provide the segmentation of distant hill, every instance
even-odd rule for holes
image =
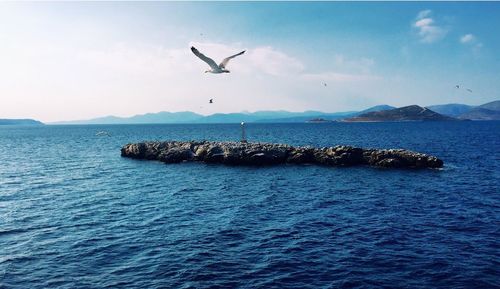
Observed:
[[[316,115],[325,113],[318,111],[291,112],[289,111],[280,110],[278,111],[258,111],[251,113],[246,112],[260,119],[275,119],[288,118],[302,116]]]
[[[182,123],[238,123],[243,122],[280,123],[300,123],[307,122],[313,119],[323,119],[326,121],[332,121],[345,119],[347,121],[393,121],[416,120],[448,120],[457,117],[461,119],[486,120],[493,120],[500,119],[500,113],[499,111],[500,101],[495,101],[477,107],[461,104],[450,104],[429,106],[425,109],[419,106],[411,106],[403,108],[398,108],[388,105],[379,105],[360,111],[353,111],[329,113],[317,111],[292,112],[283,110],[273,111],[242,112],[238,113],[217,113],[206,116],[187,111],[181,112],[162,112],[137,115],[130,117],[123,117],[109,116],[86,120],[56,122],[52,124],[144,124],[149,123],[153,124]],[[379,120],[367,120],[369,119],[381,119]]]
[[[478,106],[473,106],[462,104],[449,104],[428,106],[428,108],[436,112],[447,116],[454,117],[461,119],[480,120],[500,120],[500,101],[494,101]]]
[[[500,120],[500,101],[493,101],[473,108],[467,112],[460,115],[459,116],[460,119],[481,120]]]
[[[496,111],[500,111],[500,100],[496,100],[498,101],[494,101],[478,106],[480,108]]]
[[[338,120],[342,119],[356,116],[363,113],[374,111],[379,111],[391,109],[396,108],[388,105],[378,105],[359,112],[355,111],[340,112],[332,113],[314,112],[316,111],[309,112],[305,112],[304,115],[286,118],[272,119],[268,119],[258,120],[258,122],[280,122],[284,123],[301,122],[318,122],[316,121],[310,121],[317,119],[323,119],[325,122]]]
[[[53,124],[140,124],[151,123],[155,124],[166,123],[226,123],[253,122],[304,122],[312,118],[339,119],[353,114],[355,112],[335,113],[325,113],[317,111],[294,112],[284,111],[265,111],[234,113],[218,113],[206,116],[201,115],[191,112],[177,112],[173,113],[169,112],[150,113],[128,117],[122,117],[110,116],[86,120],[57,122]]]
[[[123,117],[109,116],[87,120],[69,121],[57,122],[53,124],[142,124],[149,123],[153,124],[160,123],[181,123],[194,122],[204,117],[193,112],[185,111],[187,112],[166,112],[150,113],[132,116],[133,117]]]
[[[500,120],[500,111],[495,111],[481,108],[477,107],[466,113],[459,116],[460,119],[479,120]]]
[[[382,111],[389,110],[397,108],[396,107],[388,105],[377,105],[364,110],[357,113],[357,115],[360,115],[365,113],[378,111]]]
[[[331,113],[315,112],[315,114],[306,114],[292,117],[284,118],[270,118],[257,120],[257,122],[268,123],[274,122],[277,123],[299,123],[308,122],[312,119],[323,119],[327,121],[343,119],[344,118],[353,116],[357,112],[345,112]]]
[[[472,106],[463,104],[458,104],[452,103],[454,104],[447,104],[439,105],[427,106],[427,109],[428,108],[435,112],[445,115],[453,117],[457,117],[463,114],[468,112],[475,107]]]
[[[27,126],[38,125],[43,125],[43,123],[39,121],[31,119],[0,119],[0,125],[23,125]]]
[[[460,119],[481,120],[500,120],[500,101],[493,101],[473,108],[467,112],[460,115],[459,117]]]
[[[254,122],[254,121],[258,120],[258,117],[252,114],[248,113],[226,113],[228,114],[221,113],[217,113],[207,116],[203,117],[195,121],[197,123],[229,123],[250,122]]]
[[[432,121],[453,120],[457,120],[454,118],[442,115],[431,110],[430,109],[421,107],[417,105],[413,105],[389,110],[379,111],[375,111],[362,114],[355,117],[344,119],[344,121],[353,122],[376,122],[399,121]]]

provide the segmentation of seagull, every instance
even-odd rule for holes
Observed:
[[[210,99],[209,102],[211,105],[213,103],[213,99]]]
[[[456,85],[455,88],[459,89],[461,87],[458,85]]]
[[[99,136],[106,136],[110,137],[111,136],[109,132],[105,131],[100,131],[98,132],[94,135]]]
[[[326,87],[328,85],[325,83],[322,84]]]
[[[472,90],[468,88],[466,90],[471,93],[472,93]]]
[[[195,47],[191,47],[191,50],[195,55],[208,64],[211,68],[210,70],[206,70],[205,73],[209,72],[212,73],[216,74],[221,73],[229,73],[230,71],[226,69],[226,66],[231,59],[237,56],[241,55],[246,51],[243,51],[234,55],[225,58],[218,66],[214,60],[206,56],[198,51]]]

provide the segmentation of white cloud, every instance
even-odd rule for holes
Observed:
[[[418,13],[415,21],[412,26],[418,30],[418,34],[421,42],[426,43],[432,43],[444,38],[448,31],[444,28],[435,24],[435,20],[429,16],[433,13],[431,10],[423,10]]]
[[[474,42],[476,38],[475,37],[473,34],[466,34],[461,37],[460,38],[460,42],[464,44],[469,43],[470,43]]]
[[[425,18],[430,15],[432,11],[430,10],[422,10],[424,11],[420,11],[417,15],[417,19],[421,19]]]
[[[480,51],[483,46],[483,43],[478,40],[476,36],[470,33],[464,35],[459,38],[460,43],[469,47],[471,47],[472,50],[474,54],[478,55]]]
[[[337,54],[334,58],[334,64],[337,69],[343,71],[347,72],[351,74],[369,74],[375,63],[374,59],[364,57],[357,59],[349,59],[342,55]]]
[[[249,51],[249,57],[248,59],[256,69],[258,69],[262,72],[267,73],[273,75],[282,75],[297,74],[303,71],[304,65],[297,59],[287,55],[281,52],[277,51],[271,47],[258,47]]]
[[[203,42],[186,43],[185,47],[127,42],[123,42],[95,47],[85,47],[60,43],[49,43],[19,47],[0,46],[0,55],[9,55],[0,67],[0,95],[11,95],[0,108],[0,113],[9,117],[9,112],[18,113],[45,121],[84,119],[108,115],[127,116],[141,113],[162,111],[193,111],[203,114],[249,110],[265,110],[280,109],[298,111],[310,109],[333,111],[352,109],[353,96],[361,97],[368,95],[378,78],[369,73],[375,62],[369,58],[353,59],[338,55],[332,60],[331,69],[317,71],[313,65],[308,66],[297,57],[270,46],[245,47],[239,43],[227,44]],[[209,66],[194,56],[189,47],[193,45],[205,54],[220,62],[224,57],[246,49],[245,54],[232,60],[227,67],[232,73],[217,75],[203,73]],[[218,105],[210,106],[205,105],[208,98],[215,98]],[[328,83],[328,87],[323,87],[322,82]]]
[[[433,19],[429,18],[425,18],[421,19],[415,22],[414,26],[416,27],[420,27],[420,28],[422,27],[429,26],[434,22]]]
[[[376,75],[366,74],[351,74],[347,73],[329,72],[323,72],[321,73],[317,73],[303,74],[301,78],[308,80],[321,81],[326,83],[333,82],[356,82],[369,81],[378,80],[382,78]]]

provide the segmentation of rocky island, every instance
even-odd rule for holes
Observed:
[[[383,122],[406,121],[450,121],[458,119],[448,116],[442,115],[431,110],[427,108],[421,107],[417,105],[412,105],[410,106],[379,111],[373,111],[361,114],[357,116],[349,118],[342,120],[345,122]]]
[[[343,166],[366,165],[390,168],[439,168],[443,166],[443,161],[433,156],[401,149],[365,149],[349,146],[340,146],[316,148],[307,146],[301,147],[295,147],[283,144],[234,142],[188,141],[156,141],[152,142],[131,143],[122,147],[120,156],[136,159],[156,160],[168,163],[178,163],[186,161],[198,161],[208,163],[220,163],[230,165],[255,165],[296,164],[315,164],[331,166]]]

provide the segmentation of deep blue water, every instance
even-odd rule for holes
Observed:
[[[113,287],[143,288],[305,288],[401,287],[414,288],[500,288],[500,122],[411,122],[404,123],[262,124],[248,124],[249,140],[320,146],[347,144],[365,147],[405,148],[436,155],[445,161],[443,170],[392,170],[363,167],[336,168],[315,166],[237,167],[191,163],[165,165],[159,162],[131,160],[119,157],[122,144],[143,140],[239,140],[239,125],[149,125],[0,127],[0,288],[90,288]],[[110,131],[112,137],[96,137],[95,133],[101,130]]]

